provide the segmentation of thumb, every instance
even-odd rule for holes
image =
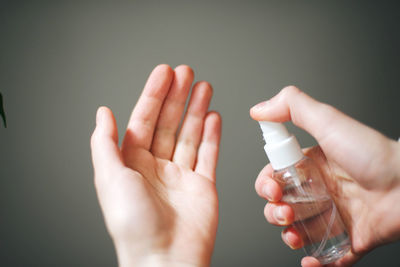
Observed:
[[[250,113],[251,117],[258,121],[266,120],[269,121],[282,122],[291,120],[295,125],[307,131],[316,139],[327,158],[332,160],[340,166],[350,175],[355,178],[361,178],[371,182],[371,179],[376,179],[383,166],[387,164],[385,161],[390,154],[392,145],[390,140],[378,132],[357,121],[341,112],[329,105],[317,101],[293,86],[290,86],[285,88],[273,98],[268,101],[263,102],[251,108]]]
[[[105,172],[109,172],[115,168],[123,166],[123,163],[119,147],[118,146],[118,134],[116,122],[111,110],[106,107],[99,107],[97,111],[96,120],[96,127],[92,135],[91,140],[91,144],[92,160],[95,172],[96,173]]]
[[[264,120],[268,121],[283,122],[291,120],[295,125],[307,131],[321,144],[327,136],[330,136],[330,133],[339,126],[346,126],[353,125],[361,126],[361,124],[332,107],[326,104],[317,101],[295,87],[294,86],[290,86],[283,89],[275,96],[268,101],[262,102],[251,108],[250,113],[251,117],[255,120],[260,121]]]

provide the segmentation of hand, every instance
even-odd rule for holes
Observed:
[[[121,148],[118,147],[118,136],[116,122],[110,109],[101,106],[97,111],[96,128],[91,139],[92,156],[95,174],[95,184],[99,200],[105,219],[106,225],[115,245],[120,266],[205,266],[209,265],[216,235],[218,219],[218,204],[215,177],[221,131],[221,119],[217,112],[207,112],[212,95],[211,85],[206,82],[198,82],[193,87],[191,97],[178,135],[176,135],[194,77],[193,71],[187,66],[178,66],[174,71],[168,65],[159,65],[152,72],[130,118]]]
[[[364,254],[376,246],[396,240],[400,238],[400,178],[400,144],[386,137],[374,130],[349,117],[328,105],[320,103],[305,94],[295,87],[287,87],[270,100],[257,105],[250,110],[251,117],[258,121],[265,120],[269,121],[282,122],[290,120],[296,125],[310,133],[318,141],[319,146],[305,150],[305,154],[316,161],[320,165],[325,177],[325,184],[339,211],[350,234],[352,248],[344,257],[328,266],[349,266],[356,262]],[[272,224],[289,227],[282,232],[282,240],[293,249],[301,248],[303,243],[299,235],[292,226],[294,214],[293,210],[286,204],[280,201],[283,193],[278,185],[272,178],[272,167],[268,164],[260,173],[255,184],[256,191],[262,197],[270,201],[265,207],[264,212],[267,220]],[[302,261],[302,267],[313,267],[322,266],[315,258],[305,257]]]

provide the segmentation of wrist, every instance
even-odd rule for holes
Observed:
[[[187,248],[182,248],[177,250],[176,254],[173,249],[167,249],[135,247],[125,244],[115,244],[116,253],[118,260],[118,267],[144,266],[142,267],[151,266],[161,266],[194,267],[203,267],[210,266],[211,254],[201,253],[197,253]]]
[[[390,183],[389,190],[385,194],[385,199],[390,199],[392,203],[396,203],[400,202],[400,141],[396,142],[397,141],[390,141],[391,153],[389,153],[389,158],[388,163],[386,167],[389,171],[388,175],[392,178]],[[398,222],[400,219],[400,207],[396,205],[386,205],[381,208],[384,212],[380,218],[386,218],[385,224],[380,223],[380,228],[385,231],[383,235],[382,233],[381,239],[382,243],[386,243],[396,241],[400,239],[400,225]],[[386,216],[390,213],[390,219]]]
[[[153,254],[146,255],[142,255],[134,257],[131,255],[119,255],[118,253],[118,266],[121,267],[127,267],[138,266],[142,267],[161,266],[167,266],[188,267],[199,266],[201,265],[191,264],[193,263],[180,262],[173,259],[171,259],[167,256],[162,254],[151,253]]]

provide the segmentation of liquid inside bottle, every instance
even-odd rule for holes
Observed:
[[[323,265],[334,261],[344,256],[350,250],[350,241],[345,227],[333,201],[326,190],[325,185],[322,179],[322,175],[311,159],[305,157],[303,160],[299,161],[296,165],[280,170],[274,172],[274,178],[281,186],[283,190],[283,196],[282,201],[288,203],[294,211],[295,215],[295,219],[293,226],[300,235],[304,244],[304,249],[307,255],[317,258]]]

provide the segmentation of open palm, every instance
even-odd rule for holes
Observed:
[[[215,175],[221,131],[221,120],[217,112],[207,112],[213,89],[207,82],[198,82],[193,87],[187,110],[183,117],[185,105],[194,78],[193,72],[188,66],[180,66],[173,70],[168,65],[160,65],[153,70],[131,116],[121,148],[118,147],[118,134],[115,120],[110,110],[104,107],[100,108],[97,115],[97,126],[92,137],[92,152],[96,187],[108,230],[114,241],[121,266],[137,264],[149,265],[162,262],[173,265],[209,265],[214,244],[218,220],[218,203],[215,185]],[[177,135],[182,115],[184,120]]]

